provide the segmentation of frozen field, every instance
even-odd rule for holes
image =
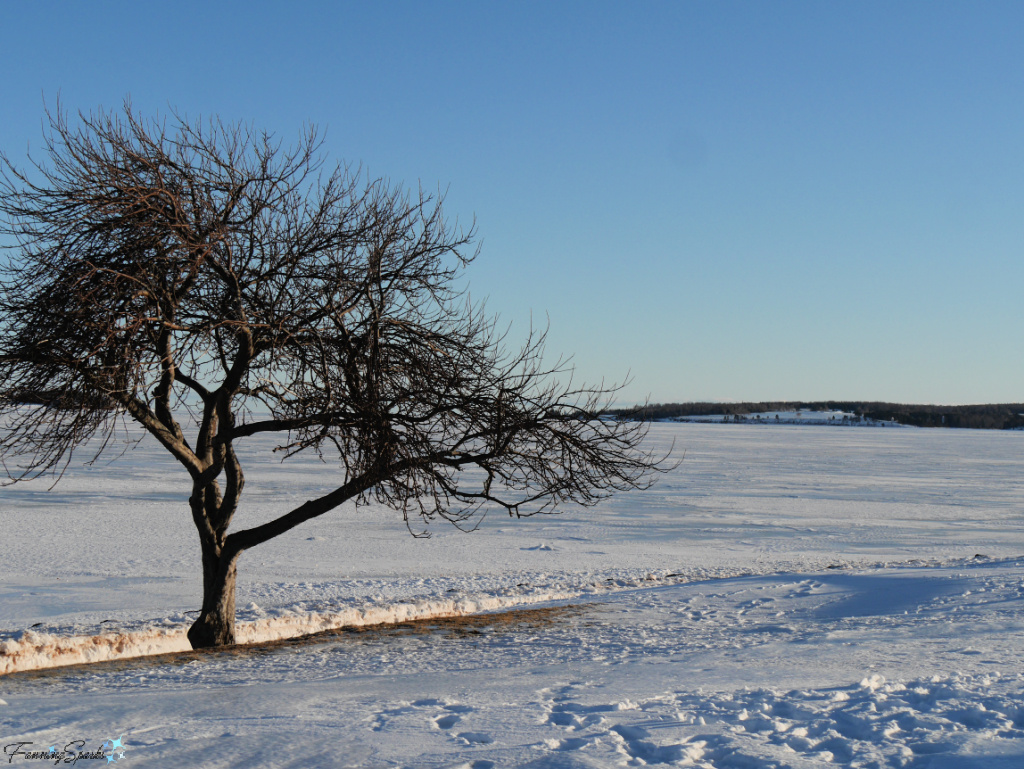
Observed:
[[[84,739],[89,750],[123,735],[126,766],[411,767],[600,767],[654,765],[714,767],[1020,767],[1024,757],[1024,434],[957,430],[863,430],[835,427],[658,424],[651,431],[653,443],[686,452],[683,465],[646,492],[622,495],[596,508],[519,521],[491,516],[471,535],[438,525],[429,540],[411,538],[398,516],[385,510],[343,508],[243,555],[240,565],[238,612],[252,638],[367,620],[453,614],[477,608],[520,608],[511,616],[325,635],[313,641],[235,653],[187,654],[9,674],[0,679],[0,739],[33,751]],[[198,544],[187,509],[188,480],[156,446],[145,442],[108,467],[76,468],[51,492],[43,481],[0,490],[5,547],[0,569],[0,665],[30,667],[55,649],[98,635],[158,651],[171,649],[199,603]],[[311,459],[280,465],[263,451],[249,460],[240,527],[261,520],[330,487],[330,468]]]

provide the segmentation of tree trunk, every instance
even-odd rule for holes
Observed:
[[[204,587],[203,604],[200,616],[188,631],[187,636],[193,648],[205,648],[235,644],[235,598],[238,552],[227,553],[204,543],[203,552]]]

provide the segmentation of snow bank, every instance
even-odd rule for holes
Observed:
[[[550,592],[530,595],[502,596],[482,596],[429,600],[341,610],[298,613],[285,609],[280,614],[235,624],[238,644],[253,644],[298,637],[349,627],[363,627],[429,619],[450,618],[572,598],[578,596],[578,592]],[[187,624],[170,627],[148,627],[133,631],[80,636],[63,636],[29,630],[19,631],[0,643],[0,675],[24,671],[189,651],[191,647],[187,638]]]
[[[124,633],[113,633],[88,636],[60,636],[28,630],[17,633],[0,643],[0,675],[21,671],[82,664],[184,651],[191,648],[186,637],[186,628],[149,628],[143,631]]]
[[[348,627],[362,627],[430,619],[458,617],[574,598],[580,594],[575,592],[550,592],[531,595],[499,596],[494,595],[446,599],[437,599],[361,608],[352,608],[337,612],[316,612],[269,617],[249,622],[238,623],[236,635],[240,643],[251,644],[298,637]]]

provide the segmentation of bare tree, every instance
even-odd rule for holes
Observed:
[[[72,123],[62,112],[49,113],[43,158],[22,168],[0,155],[0,230],[8,239],[8,256],[0,270],[0,454],[11,482],[64,471],[78,446],[96,456],[120,440],[119,424],[135,419],[187,470],[193,484],[189,504],[201,544],[204,593],[201,614],[188,633],[193,647],[234,643],[235,570],[241,553],[351,500],[383,502],[410,520],[440,518],[464,524],[483,506],[496,506],[515,516],[551,511],[563,503],[591,504],[617,490],[645,487],[665,464],[641,449],[642,423],[589,421],[615,390],[559,383],[565,365],[543,366],[544,333],[532,333],[524,345],[509,351],[492,318],[457,289],[463,268],[475,257],[472,232],[444,218],[441,196],[415,195],[342,166],[327,168],[313,128],[291,149],[246,125],[190,121],[178,115],[160,121],[144,119],[127,104],[123,111],[82,114]],[[268,432],[280,434],[278,449],[288,456],[306,449],[338,458],[333,491],[257,526],[228,533],[246,481],[235,448],[249,437]]]

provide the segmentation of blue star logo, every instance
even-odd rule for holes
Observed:
[[[122,741],[124,736],[122,735],[116,739],[107,741],[103,743],[102,748],[103,752],[110,751],[109,755],[106,755],[107,763],[114,763],[125,757],[125,747]]]

